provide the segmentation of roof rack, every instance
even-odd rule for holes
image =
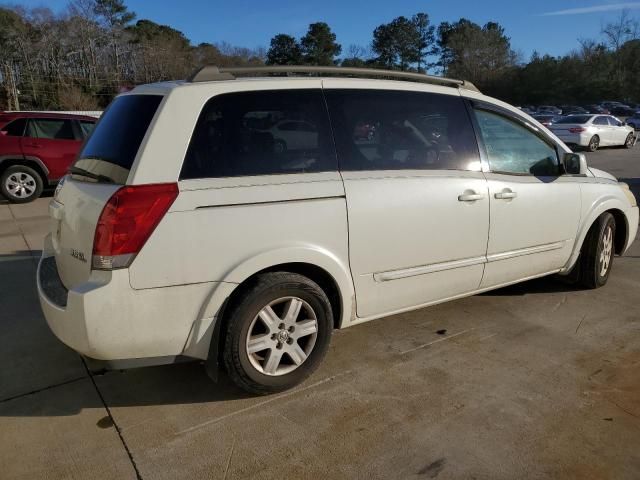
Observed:
[[[214,65],[206,65],[196,70],[187,78],[187,82],[193,83],[226,80],[232,80],[240,76],[258,76],[281,75],[291,76],[297,74],[335,76],[344,76],[362,78],[385,78],[394,80],[411,81],[465,89],[479,92],[478,88],[470,82],[466,81],[411,72],[363,68],[316,66],[277,66],[220,68]]]

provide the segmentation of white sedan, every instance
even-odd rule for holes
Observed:
[[[589,115],[578,114],[576,115],[570,115],[559,120],[550,126],[551,131],[559,138],[566,143],[585,147],[590,151],[595,151],[602,146],[623,146],[630,149],[635,143],[635,137],[634,128],[626,125],[618,119],[609,115]]]

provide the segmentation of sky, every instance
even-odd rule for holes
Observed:
[[[502,25],[511,39],[512,47],[524,55],[524,60],[528,60],[533,51],[559,56],[577,48],[579,38],[599,38],[602,25],[615,19],[625,7],[634,16],[640,19],[640,1],[600,0],[458,0],[454,1],[418,0],[325,0],[319,1],[287,0],[184,0],[179,1],[153,0],[125,0],[126,5],[140,17],[168,25],[183,32],[193,43],[225,41],[235,45],[253,48],[261,46],[267,48],[270,40],[275,34],[286,33],[299,38],[305,33],[309,24],[318,21],[327,22],[335,33],[345,52],[350,44],[366,46],[370,44],[374,27],[401,15],[409,16],[419,12],[429,13],[432,23],[438,24],[442,21],[456,21],[462,16],[480,24],[495,20]],[[0,4],[19,4],[30,7],[46,6],[57,12],[64,10],[68,0],[15,0],[8,2],[0,0]]]

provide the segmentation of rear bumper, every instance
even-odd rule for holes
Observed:
[[[130,284],[128,270],[93,271],[88,281],[67,291],[57,275],[57,269],[51,248],[50,235],[45,240],[45,247],[37,270],[37,288],[42,311],[51,330],[61,341],[84,356],[98,360],[148,364],[171,363],[181,356],[204,359],[208,356],[210,339],[218,310],[235,285],[215,282],[139,290],[133,289]],[[131,361],[145,359],[142,363]]]
[[[571,144],[585,147],[588,146],[589,142],[593,135],[587,132],[579,133],[571,134],[573,133],[562,133],[554,132],[555,135],[566,144]]]

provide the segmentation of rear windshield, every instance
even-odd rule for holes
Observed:
[[[592,116],[590,115],[573,115],[562,118],[555,122],[555,124],[583,124],[588,122]]]
[[[163,97],[158,95],[126,95],[115,99],[103,114],[95,128],[89,137],[72,169],[75,176],[82,168],[89,180],[111,182],[121,184],[125,183],[141,143]]]

